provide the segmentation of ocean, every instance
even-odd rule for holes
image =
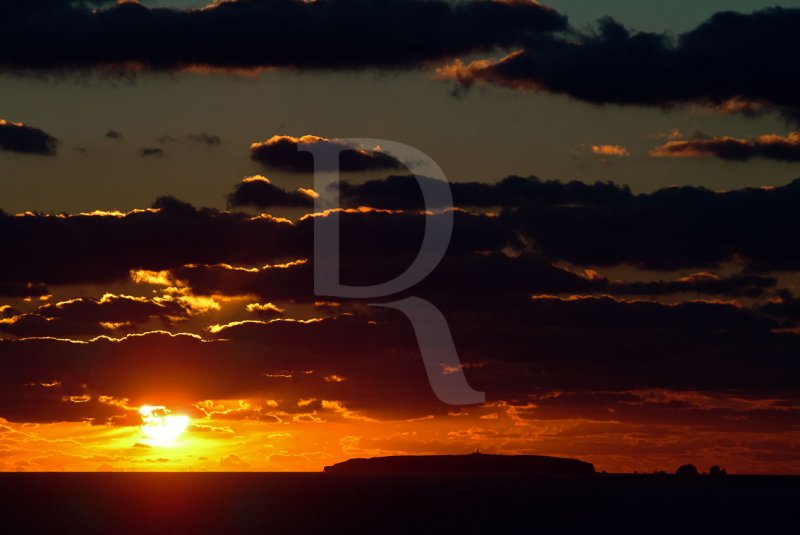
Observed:
[[[2,533],[161,533],[218,534],[385,533],[421,534],[426,533],[625,534],[659,534],[800,533],[800,477],[778,476],[742,476],[682,478],[671,476],[641,475],[516,476],[512,475],[344,475],[305,473],[0,473]]]

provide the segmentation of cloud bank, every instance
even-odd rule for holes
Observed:
[[[52,0],[32,6],[17,0],[0,7],[0,68],[13,71],[57,71],[130,66],[154,70],[176,70],[200,66],[218,69],[258,69],[262,68],[321,69],[408,68],[448,57],[520,45],[529,35],[565,29],[567,19],[552,10],[533,2],[481,1],[452,3],[442,0],[381,0],[377,1],[323,0],[308,2],[297,0],[241,0],[215,3],[202,9],[186,10],[151,8],[132,2],[123,3]],[[102,9],[91,9],[98,3]]]
[[[668,107],[680,104],[697,104],[715,106],[723,110],[753,113],[764,107],[773,108],[791,117],[800,109],[800,74],[790,67],[784,51],[792,46],[796,29],[800,22],[800,10],[775,7],[751,13],[720,12],[696,28],[674,38],[666,34],[631,31],[611,18],[601,19],[595,31],[570,33],[562,36],[538,35],[524,46],[499,60],[479,60],[466,64],[459,60],[438,70],[439,78],[452,79],[465,86],[480,82],[518,89],[561,94],[590,103]]]

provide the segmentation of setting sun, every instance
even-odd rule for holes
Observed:
[[[175,442],[178,437],[187,429],[190,421],[189,417],[184,415],[171,415],[170,410],[162,406],[152,406],[146,405],[139,408],[142,419],[141,432],[148,438],[147,442],[151,445],[169,445]]]

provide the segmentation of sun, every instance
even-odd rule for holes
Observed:
[[[172,415],[170,410],[162,406],[154,406],[146,405],[139,408],[139,411],[142,418],[141,430],[151,445],[160,445],[162,446],[174,444],[177,439],[187,428],[190,422],[189,417],[184,415]]]

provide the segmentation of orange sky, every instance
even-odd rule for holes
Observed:
[[[729,0],[726,14],[700,2],[658,7],[628,0],[539,2],[494,0],[365,2],[225,1],[202,7],[194,0],[139,2],[55,0],[0,4],[0,470],[209,470],[314,471],[355,456],[487,452],[578,457],[610,472],[673,470],[681,464],[720,465],[733,473],[800,473],[800,180],[795,180],[800,159],[800,77],[791,60],[800,8],[765,8],[765,0]],[[411,287],[373,299],[349,299],[321,289],[317,275],[334,273],[314,245],[337,243],[317,230],[340,221],[340,284],[371,287],[401,275],[417,256],[425,231],[452,220],[453,231],[440,262]],[[311,149],[337,150],[341,182],[325,184],[315,177]],[[436,381],[457,381],[486,402],[453,406]],[[429,304],[423,322],[406,315],[399,301]],[[429,189],[445,193],[434,206],[422,205]]]

